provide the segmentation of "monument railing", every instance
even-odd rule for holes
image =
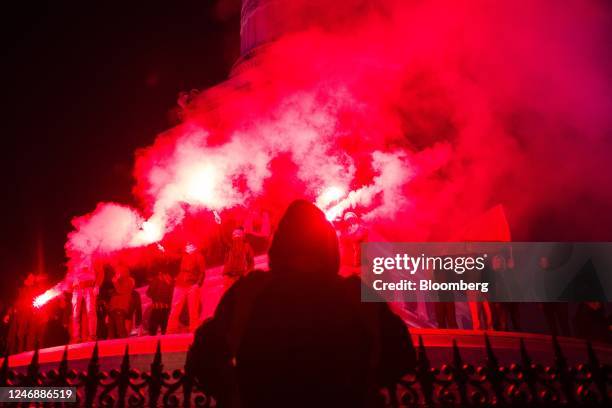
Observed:
[[[464,361],[457,343],[453,341],[452,349],[453,359],[440,367],[433,367],[427,355],[428,351],[420,335],[416,351],[416,364],[404,378],[394,386],[380,391],[382,406],[395,407],[473,407],[486,406],[509,407],[553,407],[562,406],[611,407],[612,371],[610,365],[600,362],[592,345],[586,341],[587,360],[579,364],[569,364],[557,339],[553,337],[551,345],[555,356],[553,365],[542,365],[532,359],[521,338],[515,363],[501,365],[486,333],[484,349],[486,357],[480,365],[474,366]],[[85,370],[77,371],[69,367],[67,346],[57,368],[45,371],[40,368],[38,350],[35,351],[26,370],[17,371],[9,367],[10,356],[5,357],[0,370],[0,386],[30,387],[34,386],[75,387],[77,391],[78,405],[88,407],[108,406],[125,407],[216,407],[216,401],[205,394],[200,384],[184,370],[165,370],[159,341],[152,363],[147,371],[134,370],[130,365],[130,347],[126,346],[120,368],[107,371],[101,370],[97,343]],[[61,404],[44,404],[44,406],[64,406]],[[65,406],[75,406],[66,402]]]

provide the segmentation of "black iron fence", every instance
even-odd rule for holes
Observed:
[[[468,407],[489,406],[512,407],[551,407],[564,406],[611,407],[612,369],[610,365],[601,363],[590,343],[586,343],[588,358],[583,364],[569,365],[557,339],[553,337],[554,365],[545,366],[533,361],[521,339],[518,361],[509,365],[500,365],[488,338],[485,334],[485,346],[486,358],[484,364],[476,366],[466,363],[462,358],[459,347],[453,341],[453,359],[441,367],[432,367],[421,337],[417,349],[417,362],[412,372],[393,387],[381,391],[381,403],[389,407]],[[0,370],[0,386],[31,386],[76,387],[79,406],[94,407],[102,406],[133,407],[191,407],[216,407],[215,400],[205,395],[197,381],[182,370],[164,371],[161,349],[159,342],[149,371],[140,372],[131,368],[129,350],[127,345],[120,368],[105,372],[100,369],[98,347],[96,343],[86,370],[79,372],[69,368],[67,347],[57,368],[44,372],[40,368],[38,351],[34,352],[32,359],[25,372],[19,372],[9,369],[9,357],[5,358]],[[65,404],[47,404],[44,406],[62,406]]]

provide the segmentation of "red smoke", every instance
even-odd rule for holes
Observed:
[[[256,52],[229,81],[193,97],[184,108],[184,123],[159,136],[152,145],[137,152],[134,173],[136,181],[134,192],[143,205],[138,209],[103,202],[93,213],[76,219],[66,247],[70,255],[112,251],[154,243],[178,227],[189,213],[205,209],[221,213],[235,206],[256,204],[280,209],[297,197],[306,197],[320,204],[332,219],[350,207],[363,215],[370,228],[385,239],[420,240],[447,240],[492,205],[503,204],[519,239],[606,239],[611,225],[611,122],[610,63],[608,55],[610,13],[598,1],[534,2],[444,1],[349,1],[335,2],[290,1],[284,19],[299,28]],[[542,221],[549,219],[544,232],[533,231]]]

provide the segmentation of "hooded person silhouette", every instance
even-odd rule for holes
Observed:
[[[307,201],[297,200],[290,205],[280,222],[269,251],[269,272],[255,271],[239,279],[222,298],[212,319],[205,321],[197,331],[187,358],[186,369],[193,374],[205,391],[214,397],[222,407],[259,407],[263,406],[304,407],[362,407],[379,406],[381,399],[379,392],[383,387],[390,387],[413,368],[415,356],[408,330],[403,322],[383,303],[361,303],[361,282],[357,277],[343,278],[338,275],[340,259],[336,232],[319,209]]]

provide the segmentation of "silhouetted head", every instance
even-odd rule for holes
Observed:
[[[550,268],[550,261],[548,257],[546,256],[542,256],[541,258],[540,256],[538,263],[540,268],[544,270],[546,270]]]
[[[288,208],[282,218],[274,235],[269,252],[269,263],[270,269],[273,273],[313,275],[313,277],[332,276],[337,274],[339,270],[339,251],[337,235],[331,224],[327,221],[323,212],[311,203],[304,200],[295,200]]]
[[[492,269],[495,271],[500,271],[505,269],[505,259],[500,255],[495,255],[492,260]]]

